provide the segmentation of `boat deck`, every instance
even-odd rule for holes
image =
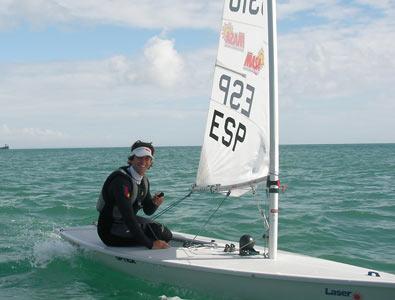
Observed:
[[[80,247],[124,259],[181,268],[192,268],[214,272],[237,274],[241,276],[256,277],[277,278],[318,282],[322,280],[326,282],[337,283],[347,281],[351,284],[360,285],[369,285],[395,287],[395,275],[387,273],[302,255],[279,250],[277,260],[266,259],[263,255],[245,256],[240,256],[238,252],[224,252],[225,245],[233,243],[237,246],[236,242],[216,239],[214,243],[210,243],[212,239],[204,237],[198,237],[198,241],[202,243],[208,243],[208,245],[199,245],[186,248],[182,246],[183,241],[194,239],[192,235],[177,233],[173,234],[177,240],[171,248],[159,250],[150,250],[144,247],[109,247],[103,244],[96,232],[96,227],[92,225],[60,230],[60,235],[65,239]],[[255,247],[255,249],[263,253],[263,248]]]

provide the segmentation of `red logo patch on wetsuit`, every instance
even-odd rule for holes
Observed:
[[[131,196],[130,191],[129,193],[129,188],[126,186],[124,186],[124,195],[126,198],[130,198]]]

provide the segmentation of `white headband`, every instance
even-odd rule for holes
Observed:
[[[146,147],[139,147],[135,149],[131,152],[132,157],[134,155],[138,157],[141,157],[148,156],[152,158],[153,158],[152,152],[150,148]]]

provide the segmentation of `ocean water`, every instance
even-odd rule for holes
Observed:
[[[92,149],[64,149],[0,150],[0,299],[216,299],[204,294],[170,285],[153,283],[119,273],[99,264],[58,237],[54,232],[55,228],[90,224],[96,220],[95,203],[103,182],[108,174],[117,167],[125,164],[129,148],[96,148]],[[395,144],[360,144],[356,145],[285,145],[280,147],[280,167],[281,183],[288,186],[285,192],[280,194],[279,235],[279,245],[280,249],[357,265],[386,272],[395,273]],[[195,177],[200,151],[200,147],[158,147],[153,168],[148,172],[153,191],[165,191],[165,206],[185,196]],[[257,208],[257,203],[265,204],[266,193],[260,189],[256,196],[247,195],[238,199],[230,198],[225,201],[217,213],[200,233],[204,235],[236,240],[243,234],[249,233],[262,245],[263,224]],[[196,234],[222,199],[223,195],[195,194],[158,219],[174,230]]]

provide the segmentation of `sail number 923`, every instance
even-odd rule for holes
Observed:
[[[230,107],[232,109],[238,111],[246,117],[250,117],[255,89],[254,87],[239,80],[233,80],[229,75],[222,74],[220,78],[218,87],[220,91],[222,91],[224,96],[223,100],[223,104]],[[217,110],[214,110],[210,127],[209,136],[215,140],[220,142],[227,147],[231,147],[234,152],[238,143],[243,143],[247,134],[247,128],[243,123],[239,122],[230,116],[226,116],[224,113]]]

